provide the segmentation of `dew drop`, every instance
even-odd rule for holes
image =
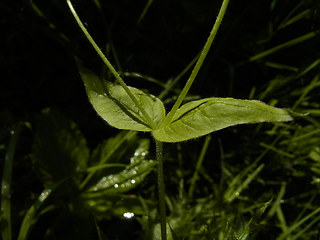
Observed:
[[[38,200],[41,202],[42,202],[48,197],[51,192],[51,189],[48,189],[48,190],[41,193],[41,195],[40,195]]]
[[[132,219],[130,218],[134,217],[134,213],[131,212],[127,212],[123,214],[124,217],[128,219]]]

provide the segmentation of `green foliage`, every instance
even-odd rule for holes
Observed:
[[[114,85],[110,83],[106,83],[91,72],[80,65],[79,70],[87,91],[90,100],[97,113],[112,126],[121,129],[140,131],[152,131],[156,140],[164,142],[176,142],[183,141],[199,137],[221,129],[239,124],[250,123],[291,121],[292,119],[286,110],[277,109],[266,105],[257,101],[239,100],[228,98],[210,98],[188,103],[177,109],[185,97],[200,68],[205,57],[209,50],[216,32],[221,21],[215,24],[211,33],[196,65],[193,70],[191,75],[170,113],[165,118],[165,111],[164,106],[160,99],[145,93],[138,89],[126,86],[123,81],[107,59],[101,52],[92,38],[82,23],[69,1],[67,1],[73,14],[79,25],[92,45],[96,50],[115,77],[121,85]]]
[[[0,213],[1,213],[0,217],[1,235],[3,239],[12,240],[12,230],[11,207],[11,200],[10,202],[11,190],[12,176],[14,156],[15,154],[15,150],[21,126],[17,126],[15,130],[11,132],[11,136],[9,144],[7,151],[5,155],[5,159],[3,169],[1,185],[1,204]]]
[[[239,124],[248,123],[254,123],[268,121],[282,122],[293,120],[285,110],[275,109],[258,102],[230,99],[219,99],[215,98],[205,99],[185,104],[179,109],[198,73],[209,51],[218,30],[227,8],[229,0],[223,0],[220,10],[209,36],[187,82],[186,83],[168,115],[166,117],[164,106],[160,99],[146,94],[139,90],[126,85],[123,80],[107,58],[102,52],[89,33],[77,14],[70,0],[66,1],[76,21],[90,43],[99,55],[117,81],[121,86],[114,86],[109,83],[105,83],[88,71],[84,70],[80,66],[80,73],[83,79],[90,101],[100,116],[106,120],[111,125],[120,129],[124,129],[140,131],[151,130],[156,141],[158,168],[158,186],[161,238],[161,240],[167,240],[165,198],[163,170],[163,151],[162,142],[177,142],[199,137],[220,129]],[[111,186],[108,184],[102,183],[107,188]],[[125,189],[128,183],[123,183]],[[121,178],[117,176],[116,179]]]
[[[77,2],[76,7],[100,45],[99,49],[113,61],[119,73],[131,87],[124,88],[99,62],[95,52],[88,48],[88,43],[74,26],[65,1],[32,1],[22,6],[18,2],[6,1],[0,3],[4,19],[0,24],[2,35],[2,74],[4,81],[1,89],[0,122],[0,156],[1,200],[0,229],[3,239],[80,239],[161,239],[160,215],[157,202],[154,152],[150,136],[158,134],[170,141],[178,144],[164,144],[164,180],[166,184],[165,202],[167,218],[167,238],[184,240],[203,239],[231,240],[235,239],[266,240],[273,239],[318,240],[320,225],[319,198],[320,188],[319,51],[319,1],[248,1],[245,7],[241,1],[231,1],[220,32],[214,42],[214,49],[203,63],[195,85],[176,108],[165,116],[164,104],[167,110],[176,102],[187,78],[200,54],[204,41],[220,2],[210,1],[111,1]],[[289,120],[286,110],[269,106],[285,107],[300,113],[293,121],[286,123],[247,125],[229,128],[234,124],[266,121],[273,122],[266,110],[270,110]],[[74,62],[75,57],[99,75],[79,67],[90,100],[97,113],[113,127],[133,129],[140,132],[122,131],[118,133],[97,116],[88,102]],[[252,107],[262,109],[264,119],[260,119]],[[260,101],[236,100],[229,96],[244,99],[257,99]],[[107,105],[111,108],[109,114],[102,113]],[[219,124],[226,128],[222,131],[216,131]],[[177,134],[170,130],[180,128]],[[208,134],[206,138],[193,139]],[[216,101],[220,107],[215,109]]]
[[[208,98],[201,100],[190,102],[179,108],[168,125],[160,128],[153,131],[153,136],[158,140],[165,142],[177,142],[199,137],[224,128],[240,124],[267,122],[273,122],[290,121],[292,119],[286,110],[274,108],[258,101],[251,100],[241,100],[230,98]]]
[[[87,93],[90,100],[98,114],[112,126],[119,129],[141,131],[150,131],[153,129],[148,124],[148,120],[144,118],[143,114],[123,88],[122,86],[104,82],[91,72],[80,66],[80,73],[86,87]],[[150,115],[152,120],[156,126],[161,122],[165,115],[165,110],[163,104],[159,99],[136,88],[128,87],[138,101],[140,106],[146,110],[146,112]]]
[[[258,101],[240,100],[229,98],[208,98],[187,103],[179,108],[174,115],[168,125],[163,125],[162,123],[165,117],[165,111],[163,103],[157,98],[140,90],[130,87],[129,88],[139,101],[141,107],[145,109],[155,124],[155,130],[148,126],[148,122],[141,113],[140,109],[136,107],[134,103],[121,86],[108,83],[100,79],[90,71],[80,66],[79,69],[87,91],[90,101],[99,115],[112,126],[121,129],[141,131],[152,131],[154,137],[158,140],[164,142],[178,142],[196,138],[227,127],[239,124],[266,122],[290,121],[292,119],[286,110],[275,108]]]
[[[39,211],[41,209],[42,205],[47,199],[50,195],[52,190],[50,189],[44,189],[36,201],[28,210],[25,215],[20,228],[19,234],[17,239],[19,240],[28,239],[32,229],[39,219],[41,215],[51,210],[53,206],[46,207],[40,214]]]
[[[154,160],[147,160],[149,148],[149,139],[138,140],[134,133],[120,133],[117,137],[109,139],[98,146],[90,158],[88,148],[86,144],[86,140],[74,122],[55,110],[45,109],[42,114],[37,116],[34,128],[35,132],[32,158],[37,174],[46,188],[26,213],[20,229],[18,240],[27,239],[31,234],[32,228],[36,227],[36,223],[49,214],[53,214],[61,208],[68,218],[73,219],[80,213],[87,215],[92,212],[101,219],[108,219],[115,215],[122,216],[129,211],[132,215],[139,214],[143,212],[137,197],[126,193],[139,185],[152,170],[156,164]],[[74,196],[66,202],[62,200],[70,194]],[[49,201],[54,199],[56,205],[50,205]],[[129,163],[121,163],[125,157]],[[58,230],[53,228],[49,230],[53,233]],[[64,209],[65,203],[69,208]]]
[[[86,144],[85,138],[73,122],[63,116],[59,113],[49,109],[45,109],[43,113],[37,117],[35,125],[35,143],[32,157],[37,171],[40,176],[42,181],[47,188],[52,188],[56,184],[63,181],[79,183],[82,177],[83,171],[86,169],[89,158],[89,150]],[[68,179],[72,176],[72,180]]]

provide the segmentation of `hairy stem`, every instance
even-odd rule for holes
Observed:
[[[162,240],[166,240],[167,239],[166,232],[166,223],[165,194],[164,186],[163,167],[163,144],[161,141],[155,140],[156,142],[156,154],[158,165],[158,170],[157,168],[158,174],[158,190],[159,206],[160,216],[161,234],[161,238]]]
[[[180,94],[177,100],[171,110],[168,114],[164,120],[162,124],[163,127],[170,123],[171,120],[174,115],[180,106],[189,90],[197,75],[209,51],[213,41],[220,26],[226,11],[229,1],[230,0],[223,0],[223,2],[218,15],[212,29],[208,38],[201,53],[191,74],[186,84]]]
[[[153,129],[155,128],[155,124],[154,122],[146,111],[141,106],[139,102],[135,96],[133,94],[120,76],[119,74],[112,65],[95,42],[85,27],[77,14],[70,0],[67,0],[67,3],[70,9],[70,10],[78,24],[81,29],[90,43],[103,61],[114,76],[117,82],[121,85],[132,100],[134,103],[138,108],[140,110],[149,126]]]

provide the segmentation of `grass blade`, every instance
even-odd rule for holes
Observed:
[[[252,170],[255,165],[255,162],[248,167],[241,171],[233,180],[229,185],[229,186],[224,195],[224,199],[228,202],[232,202],[235,198],[239,196],[242,191],[249,185],[251,181],[255,179],[255,178],[260,172],[263,169],[264,165],[263,163],[250,174],[248,176],[245,180],[243,180],[244,176],[245,176]]]
[[[137,22],[137,24],[140,24],[143,19],[148,11],[153,2],[153,0],[148,0],[148,1],[141,14]]]
[[[28,239],[28,234],[29,236],[32,227],[33,227],[37,220],[37,215],[36,217],[37,212],[40,208],[45,200],[48,198],[51,193],[51,189],[45,189],[39,196],[37,200],[29,209],[24,218],[21,226],[20,229],[18,237],[18,240],[24,240]]]
[[[266,224],[266,221],[270,219],[275,213],[280,206],[281,200],[283,197],[285,193],[286,188],[286,184],[284,183],[282,183],[281,188],[277,197],[268,213],[266,217],[265,222]]]
[[[320,208],[319,208],[315,210],[311,213],[302,219],[298,222],[294,224],[290,227],[286,230],[288,231],[283,232],[276,240],[280,240],[287,239],[285,238],[301,225],[311,218],[312,217],[320,212]],[[320,218],[318,215],[317,219],[319,219]]]
[[[258,54],[254,56],[249,59],[250,62],[255,61],[262,58],[274,53],[285,48],[290,47],[305,41],[310,39],[316,36],[318,32],[314,31],[296,38],[287,42],[276,46],[263,52]]]
[[[195,171],[191,180],[191,182],[188,194],[190,200],[194,199],[193,198],[194,190],[195,190],[196,182],[197,181],[199,177],[198,177],[200,170],[202,166],[202,163],[208,148],[211,138],[211,137],[209,134],[206,138],[204,143],[199,157],[197,163]]]
[[[19,125],[16,130],[17,131],[12,131],[12,134],[5,157],[4,165],[3,170],[3,174],[1,188],[1,220],[2,224],[1,231],[2,239],[7,240],[11,240],[12,238],[11,219],[11,188],[12,172],[12,168],[16,145],[20,130],[20,129]]]
[[[94,218],[96,229],[99,239],[100,240],[108,240],[108,239],[104,233],[99,226],[97,222],[97,220],[95,216],[94,217]]]

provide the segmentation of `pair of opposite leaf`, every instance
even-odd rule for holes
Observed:
[[[80,74],[84,82],[88,97],[95,110],[102,118],[112,126],[119,129],[141,131],[150,131],[156,140],[163,142],[177,142],[184,141],[202,136],[227,127],[242,124],[266,122],[281,122],[293,120],[286,110],[273,107],[256,100],[242,100],[230,98],[207,98],[189,102],[183,105],[177,110],[168,124],[163,124],[166,114],[164,106],[161,100],[154,96],[146,93],[138,89],[131,87],[128,88],[136,98],[139,104],[149,115],[155,127],[151,128],[140,109],[126,92],[121,85],[112,84],[102,80],[96,75],[90,71],[79,65]]]

